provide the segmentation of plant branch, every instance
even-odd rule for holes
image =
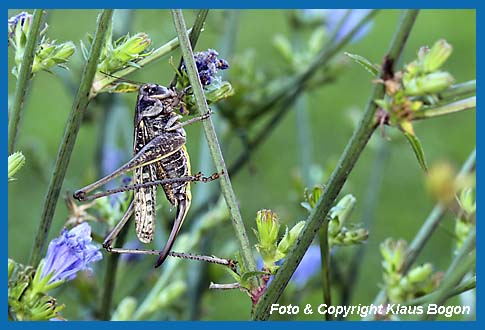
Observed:
[[[440,203],[438,203],[433,209],[409,246],[406,252],[406,257],[403,266],[403,275],[405,275],[420,253],[442,220],[447,210],[445,206]],[[455,180],[459,182],[462,178],[475,170],[476,162],[476,150],[473,150],[464,164],[461,169]],[[384,303],[386,298],[385,291],[381,290],[373,301],[373,304],[378,305]]]
[[[245,268],[249,271],[256,271],[256,266],[243,221],[235,195],[233,190],[225,163],[211,119],[210,118],[202,122],[208,143],[210,152],[214,162],[217,171],[222,174],[220,179],[221,189],[227,204],[231,217],[232,221],[241,250],[241,254]],[[209,110],[199,78],[198,73],[186,29],[183,15],[181,10],[172,10],[172,14],[175,26],[178,36],[188,76],[192,87],[198,110],[200,114],[208,113]]]
[[[197,16],[191,31],[190,30],[189,38],[192,49],[196,48],[195,47],[206,20],[209,10],[207,9],[202,9],[198,11]],[[170,84],[170,86],[175,86],[177,82],[178,76],[178,74],[175,74]],[[182,57],[179,62],[178,69],[180,71],[183,61],[183,57]]]
[[[356,24],[354,28],[344,37],[337,43],[327,48],[324,48],[316,57],[306,70],[290,79],[288,83],[283,86],[277,91],[270,96],[268,98],[266,102],[262,104],[248,116],[248,121],[254,121],[266,113],[276,104],[282,99],[293,89],[297,86],[305,84],[323,64],[325,64],[343,48],[363,26],[375,16],[379,10],[372,10]]]
[[[18,73],[14,99],[9,113],[8,134],[8,153],[9,155],[14,152],[18,132],[18,128],[23,108],[25,97],[29,86],[30,80],[32,77],[32,66],[34,59],[43,13],[43,9],[36,9],[33,14],[32,22],[27,37],[26,45]]]
[[[112,17],[113,10],[103,10],[98,19],[98,24],[88,60],[82,74],[80,86],[72,107],[54,165],[54,169],[50,180],[39,227],[36,236],[30,259],[30,264],[35,268],[40,260],[40,256],[46,244],[47,237],[50,229],[57,202],[78,132],[82,121],[83,115],[87,107],[89,100],[89,94],[97,68],[106,33]]]
[[[179,42],[178,38],[174,38],[160,47],[155,50],[149,55],[139,60],[137,63],[140,67],[142,67],[168,54],[179,47]],[[129,66],[121,70],[116,71],[116,75],[110,76],[105,76],[97,81],[97,86],[96,90],[100,91],[103,87],[112,83],[118,79],[127,75],[139,69],[138,67]]]
[[[330,259],[331,258],[330,254],[328,238],[328,219],[326,219],[320,229],[320,233],[319,242],[321,257],[321,266],[322,276],[323,286],[322,284],[323,292],[323,302],[328,306],[332,306],[331,297],[331,272],[330,268],[331,264]],[[332,321],[332,317],[330,313],[326,313],[324,318],[328,321]]]
[[[376,106],[373,100],[383,97],[384,93],[383,86],[375,85],[371,96],[368,101],[363,117],[355,130],[325,188],[320,199],[308,218],[306,224],[284,263],[278,271],[266,292],[256,307],[253,318],[257,320],[266,320],[269,316],[270,306],[278,300],[291,277],[309,246],[323,223],[346,180],[358,159],[368,140],[376,128],[374,121]],[[385,77],[393,68],[393,64],[397,62],[419,11],[415,10],[405,10],[391,44],[380,77]]]
[[[471,94],[476,93],[476,80],[473,80],[454,85],[449,88],[440,94],[440,98],[443,99],[453,99],[458,97],[462,97]]]
[[[476,108],[476,95],[465,99],[453,102],[447,104],[416,111],[413,115],[413,120],[418,120],[427,119],[447,115],[453,113],[472,109]]]

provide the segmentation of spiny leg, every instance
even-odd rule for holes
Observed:
[[[86,195],[82,196],[82,201],[88,201],[118,193],[136,189],[165,184],[179,183],[184,182],[201,182],[206,183],[217,179],[224,173],[214,173],[210,176],[206,177],[200,172],[195,175],[176,178],[169,178],[160,180],[156,180],[144,183],[139,184],[129,185],[117,188],[108,190],[104,192],[101,192],[90,195]]]
[[[167,131],[173,131],[178,129],[184,126],[200,121],[208,119],[212,114],[212,111],[208,111],[210,112],[207,112],[202,115],[189,119],[185,121],[172,126],[170,126],[167,128],[164,129]]]
[[[78,190],[74,193],[74,198],[82,201],[86,198],[86,194],[110,181],[115,178],[138,167],[147,165],[164,158],[167,157],[181,149],[185,142],[185,138],[177,136],[158,136],[152,140],[146,145],[129,161],[118,169],[109,174],[103,178],[85,187]]]

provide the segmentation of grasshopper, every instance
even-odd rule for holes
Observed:
[[[183,105],[182,98],[187,93],[188,88],[179,93],[174,89],[155,84],[144,84],[139,88],[134,119],[134,133],[133,158],[116,170],[97,181],[75,192],[73,197],[80,201],[86,201],[128,190],[134,190],[134,197],[122,219],[107,236],[102,245],[107,251],[116,253],[159,254],[155,267],[159,267],[164,261],[168,255],[197,260],[198,256],[186,255],[170,251],[185,219],[191,203],[190,181],[197,181],[207,182],[218,178],[220,174],[216,173],[208,177],[203,177],[201,173],[190,175],[190,160],[185,146],[186,136],[183,126],[209,118],[210,113],[181,122],[181,116],[175,112],[176,108]],[[177,208],[175,219],[171,232],[165,245],[161,251],[125,249],[113,247],[114,240],[134,212],[135,218],[135,228],[138,239],[143,243],[148,243],[153,240],[156,215],[155,211],[156,192],[157,186],[161,186],[169,202]],[[88,193],[105,184],[109,181],[129,171],[133,171],[133,185],[88,195]],[[207,261],[218,263],[217,260],[206,260],[214,257],[199,257]]]

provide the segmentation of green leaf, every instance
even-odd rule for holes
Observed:
[[[404,134],[411,146],[420,165],[425,172],[429,171],[428,170],[428,169],[425,158],[424,151],[420,142],[420,141],[417,136],[403,131]]]
[[[374,64],[367,59],[359,55],[346,52],[344,52],[344,54],[366,69],[371,75],[376,76],[378,75],[380,69],[378,65]]]

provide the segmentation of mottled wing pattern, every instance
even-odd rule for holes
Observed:
[[[156,204],[156,186],[151,186],[142,188],[136,189],[134,193],[134,203],[135,227],[137,236],[141,242],[146,243],[151,242],[154,236],[154,229],[156,216],[155,212]],[[139,167],[134,170],[134,184],[139,184],[149,182],[156,180],[155,166],[152,164]],[[142,119],[135,128],[134,151],[135,155],[137,153],[149,142],[150,138],[143,120]]]

